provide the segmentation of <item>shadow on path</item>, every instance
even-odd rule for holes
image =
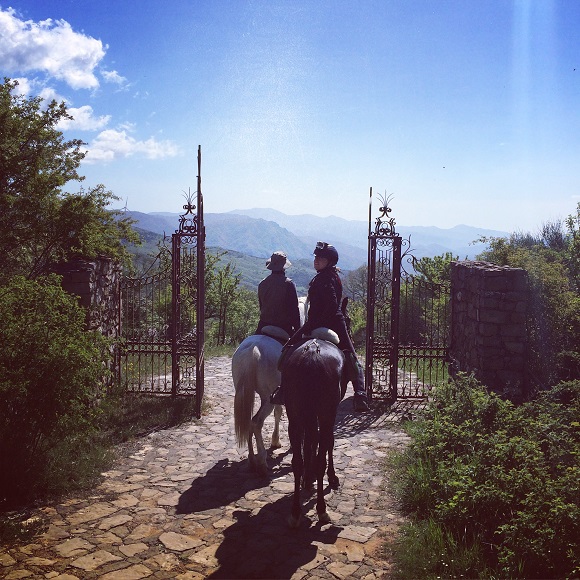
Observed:
[[[269,458],[268,463],[270,470],[269,476],[262,477],[251,471],[247,460],[236,462],[231,462],[227,459],[220,460],[203,476],[196,479],[192,482],[191,487],[180,496],[176,509],[176,514],[190,514],[223,507],[238,500],[250,491],[269,486],[272,479],[288,474],[291,470],[291,466],[281,466],[281,463],[288,451]]]
[[[250,511],[238,510],[233,514],[237,521],[224,531],[224,539],[215,555],[219,563],[219,568],[207,578],[226,579],[251,578],[268,578],[287,579],[292,577],[300,567],[316,559],[317,555],[317,547],[314,543],[334,544],[342,528],[333,525],[321,527],[317,522],[312,522],[306,515],[297,529],[292,529],[288,526],[287,518],[291,510],[292,497],[289,495],[263,506],[255,516]],[[314,498],[310,503],[310,508],[314,503]],[[308,510],[309,504],[303,509]]]

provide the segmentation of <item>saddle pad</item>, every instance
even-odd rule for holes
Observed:
[[[334,344],[337,345],[339,344],[339,338],[336,332],[328,328],[321,327],[315,329],[311,331],[310,335],[312,338],[316,338],[321,340],[325,340]]]
[[[271,325],[266,325],[261,329],[261,333],[275,339],[285,341],[290,338],[288,333],[283,329],[279,327]]]

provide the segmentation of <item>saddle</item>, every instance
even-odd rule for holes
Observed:
[[[265,325],[261,330],[261,334],[268,336],[276,340],[282,344],[286,343],[290,337],[288,333],[283,329],[279,327],[272,325]]]
[[[314,338],[327,341],[332,343],[338,346],[339,342],[339,338],[336,332],[331,329],[323,327],[312,329],[310,335],[305,335],[305,338]]]
[[[339,342],[339,338],[336,332],[331,329],[323,327],[320,327],[312,330],[309,335],[304,335],[303,338],[308,339],[313,338],[330,342],[338,346]],[[288,354],[296,344],[289,345],[285,344],[279,359],[277,367],[280,372],[283,370]]]

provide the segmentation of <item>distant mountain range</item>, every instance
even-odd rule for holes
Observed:
[[[367,263],[368,222],[347,220],[332,216],[324,218],[312,215],[288,215],[272,209],[258,208],[247,210],[235,210],[225,213],[205,213],[204,218],[206,229],[206,244],[208,248],[219,248],[257,259],[261,265],[274,250],[284,250],[292,262],[305,260],[311,270],[312,252],[317,240],[330,242],[337,247],[340,257],[339,265],[345,270],[355,269]],[[412,253],[416,258],[431,257],[449,252],[461,259],[473,259],[485,249],[485,244],[472,242],[482,237],[497,237],[508,236],[507,232],[477,228],[465,225],[459,225],[449,229],[444,229],[433,226],[397,226],[397,232],[406,240],[410,236]],[[159,234],[171,235],[179,226],[179,214],[162,212],[144,213],[128,210],[126,214],[134,219],[138,228]]]

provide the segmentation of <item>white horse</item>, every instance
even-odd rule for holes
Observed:
[[[271,443],[271,449],[280,448],[279,425],[282,414],[282,406],[270,403],[270,396],[280,384],[281,376],[277,368],[277,364],[282,351],[282,343],[274,338],[262,334],[248,336],[237,348],[232,357],[232,375],[235,388],[234,411],[235,433],[238,446],[248,445],[248,457],[251,469],[256,470],[260,475],[268,474],[267,453],[263,443],[262,431],[265,419],[274,411],[274,427]],[[303,324],[307,310],[307,300],[302,296],[299,301],[301,324]],[[253,416],[255,393],[260,397],[261,403],[258,412]],[[275,327],[266,327],[272,334],[276,334]],[[254,454],[253,437],[256,443],[256,454]],[[287,334],[281,329],[277,329],[282,333]]]

